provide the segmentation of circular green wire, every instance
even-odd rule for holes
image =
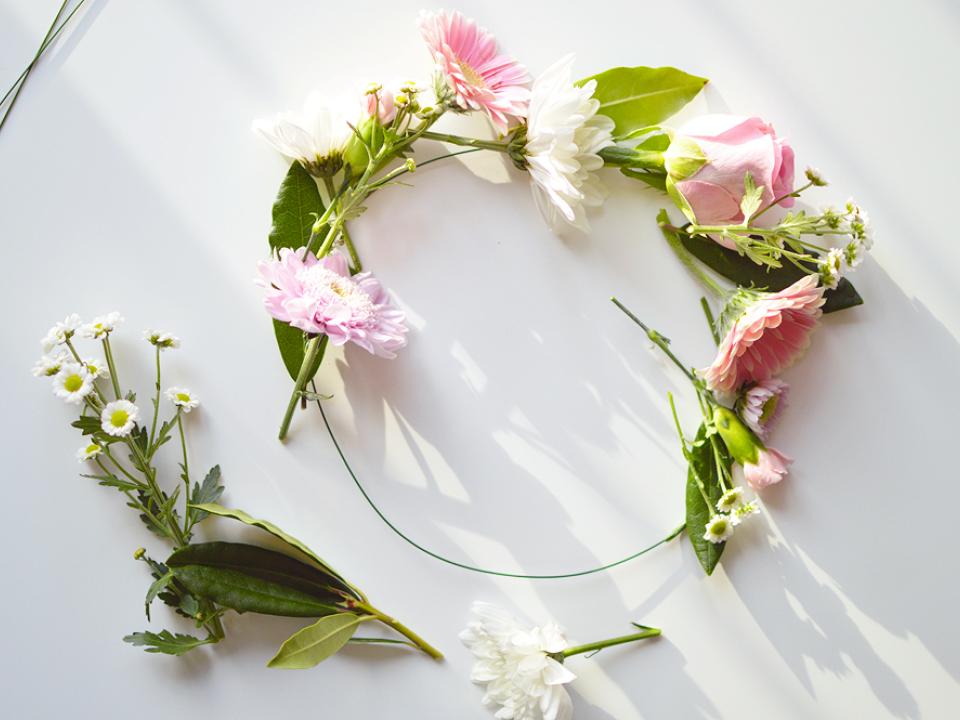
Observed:
[[[470,571],[489,575],[512,578],[538,580],[571,578],[598,573],[622,565],[643,555],[672,540],[682,533],[685,528],[685,523],[680,525],[663,538],[652,545],[617,561],[593,568],[574,572],[555,574],[527,574],[506,572],[488,569],[463,563],[446,557],[426,548],[408,536],[387,517],[370,496],[352,468],[343,451],[328,420],[320,401],[317,397],[316,402],[328,433],[347,472],[366,501],[383,522],[399,537],[418,550],[427,555],[447,564]],[[314,384],[313,391],[317,391]]]

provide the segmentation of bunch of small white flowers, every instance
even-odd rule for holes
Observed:
[[[868,213],[852,199],[849,199],[839,211],[829,207],[824,209],[821,216],[823,224],[827,231],[836,234],[849,236],[849,239],[844,246],[831,248],[822,254],[816,265],[822,284],[829,289],[835,289],[845,273],[858,267],[862,262],[865,255],[873,246],[873,238]]]
[[[659,629],[634,624],[640,632],[587,644],[570,647],[561,628],[554,623],[531,627],[525,626],[504,609],[490,603],[475,602],[472,607],[473,618],[459,637],[477,659],[470,675],[473,682],[487,686],[482,704],[496,707],[495,717],[516,720],[568,720],[572,715],[572,702],[564,686],[577,677],[564,666],[565,659],[571,656],[659,635]]]
[[[760,512],[759,502],[755,499],[746,501],[742,487],[732,487],[726,490],[716,503],[716,512],[705,525],[704,539],[716,544],[723,543],[732,536],[736,527],[747,518]]]

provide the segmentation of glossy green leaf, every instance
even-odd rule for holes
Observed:
[[[764,288],[773,291],[782,290],[803,277],[805,273],[791,263],[786,263],[780,268],[771,268],[756,263],[732,250],[728,249],[709,239],[680,232],[679,238],[686,249],[703,263],[724,277],[742,286]],[[829,313],[860,305],[864,302],[850,281],[842,277],[837,288],[826,291],[823,312]],[[810,272],[817,272],[816,268],[810,264]]]
[[[283,180],[272,208],[272,225],[268,238],[271,249],[276,253],[282,248],[298,248],[307,246],[314,222],[325,210],[315,179],[297,162],[293,162]]]
[[[707,495],[714,507],[723,493],[718,477],[712,445],[706,437],[705,427],[701,425],[690,451],[691,458],[686,487],[686,526],[687,534],[699,561],[708,576],[712,573],[722,554],[725,543],[716,544],[704,539],[706,525],[712,515],[697,483],[698,475],[702,482]],[[718,443],[728,469],[732,463],[721,443]]]
[[[167,630],[157,633],[148,631],[133,633],[123,638],[124,642],[137,646],[144,647],[146,652],[155,653],[161,653],[179,656],[202,645],[214,643],[218,641],[211,636],[204,639],[197,638],[193,636],[179,633],[174,634]]]
[[[613,119],[616,125],[615,136],[623,136],[662,122],[675,114],[697,95],[708,81],[671,67],[652,68],[651,67],[616,67],[578,82],[580,86],[591,80],[598,81],[593,96],[601,102],[598,112]]]
[[[331,586],[331,577],[323,571],[283,554],[255,546],[236,543],[212,542],[191,545],[174,552],[166,563],[179,581],[193,594],[237,611],[297,617],[320,617],[339,611],[337,604],[344,599]]]
[[[315,623],[300,630],[285,641],[276,654],[268,663],[268,667],[290,669],[304,669],[312,667],[338,652],[352,637],[360,623],[370,616],[361,616],[350,613],[341,613],[321,618]]]
[[[336,580],[340,581],[340,587],[353,593],[352,589],[340,574],[303,542],[290,535],[271,522],[253,517],[241,509],[230,509],[215,503],[208,503],[194,506],[198,509],[213,515],[236,520],[247,525],[264,530],[306,556],[316,563]]]

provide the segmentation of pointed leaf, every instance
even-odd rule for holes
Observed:
[[[189,513],[192,523],[198,523],[207,517],[208,513],[196,506],[206,503],[216,503],[224,491],[224,487],[220,484],[221,470],[219,465],[216,465],[209,470],[202,483],[195,483],[192,492],[187,512]]]
[[[339,651],[350,639],[361,622],[370,618],[370,616],[361,616],[350,613],[342,613],[321,618],[315,623],[302,629],[290,637],[282,644],[277,653],[268,663],[268,667],[291,669],[304,669],[312,667]]]
[[[297,162],[293,162],[282,182],[272,209],[272,225],[268,238],[270,246],[275,253],[282,248],[298,248],[306,246],[310,237],[312,227],[318,216],[323,215],[324,207],[315,179]]]
[[[697,482],[697,476],[703,482],[706,493],[714,507],[723,493],[719,480],[714,459],[712,443],[706,437],[706,429],[702,424],[690,449],[690,465],[688,472],[686,491],[686,524],[687,534],[699,561],[708,576],[712,573],[724,549],[725,543],[714,544],[704,538],[705,529],[711,515]],[[727,455],[724,460],[729,468],[733,461]],[[726,454],[721,442],[721,451]]]

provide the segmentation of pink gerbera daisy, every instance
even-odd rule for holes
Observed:
[[[433,13],[422,12],[419,21],[421,32],[438,68],[445,78],[459,106],[465,110],[484,110],[499,132],[506,133],[513,119],[525,119],[530,98],[529,77],[525,68],[514,59],[499,53],[495,38],[473,20],[466,18],[456,11],[450,12],[441,10]]]
[[[824,287],[818,287],[818,276],[809,274],[784,290],[774,293],[745,291],[752,300],[730,327],[720,345],[714,363],[703,371],[704,380],[711,389],[726,392],[737,390],[746,382],[756,382],[769,379],[793,362],[809,344],[809,336],[822,312]]]
[[[397,350],[406,344],[404,335],[407,331],[404,313],[395,307],[387,293],[371,273],[365,272],[350,276],[345,258],[337,252],[318,260],[312,253],[285,248],[280,251],[279,259],[259,263],[261,278],[257,283],[266,288],[264,304],[270,316],[311,334],[326,334],[333,345],[342,345],[349,341],[380,357],[393,358]]]

